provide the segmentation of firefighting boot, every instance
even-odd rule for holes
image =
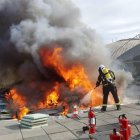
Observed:
[[[120,105],[116,105],[117,109],[117,110],[121,110],[121,109]]]
[[[106,106],[102,106],[101,111],[102,112],[106,111]]]

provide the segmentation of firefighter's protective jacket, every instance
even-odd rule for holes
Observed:
[[[113,71],[106,69],[103,70],[103,71],[99,70],[99,76],[98,76],[98,79],[96,83],[96,86],[99,86],[100,85],[101,81],[103,86],[106,86],[106,85],[113,85],[116,84],[114,82],[115,81],[115,75]],[[109,79],[111,79],[109,80]],[[111,81],[110,81],[111,80]]]

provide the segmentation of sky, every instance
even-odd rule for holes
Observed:
[[[83,22],[87,24],[87,26],[88,26],[96,30],[96,31],[100,36],[102,38],[103,42],[107,44],[118,40],[127,38],[131,38],[135,36],[140,33],[140,0],[73,0],[73,1],[79,8],[81,12],[81,17]]]

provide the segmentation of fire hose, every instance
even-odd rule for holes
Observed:
[[[139,129],[135,123],[129,123],[135,126],[139,134],[140,134],[140,130]]]
[[[135,123],[130,122],[130,124],[135,126],[139,134],[134,137],[131,137],[131,140],[140,140],[140,131]]]
[[[130,122],[130,124],[134,125],[136,128],[139,134],[140,134],[140,131],[135,122]],[[140,122],[139,121],[139,123],[140,123]]]
[[[21,128],[19,120],[17,118],[18,124],[18,126],[21,134],[22,140],[24,140],[24,138]]]

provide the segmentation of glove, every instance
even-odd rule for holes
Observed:
[[[96,86],[97,88],[100,84],[98,81],[96,84]]]

